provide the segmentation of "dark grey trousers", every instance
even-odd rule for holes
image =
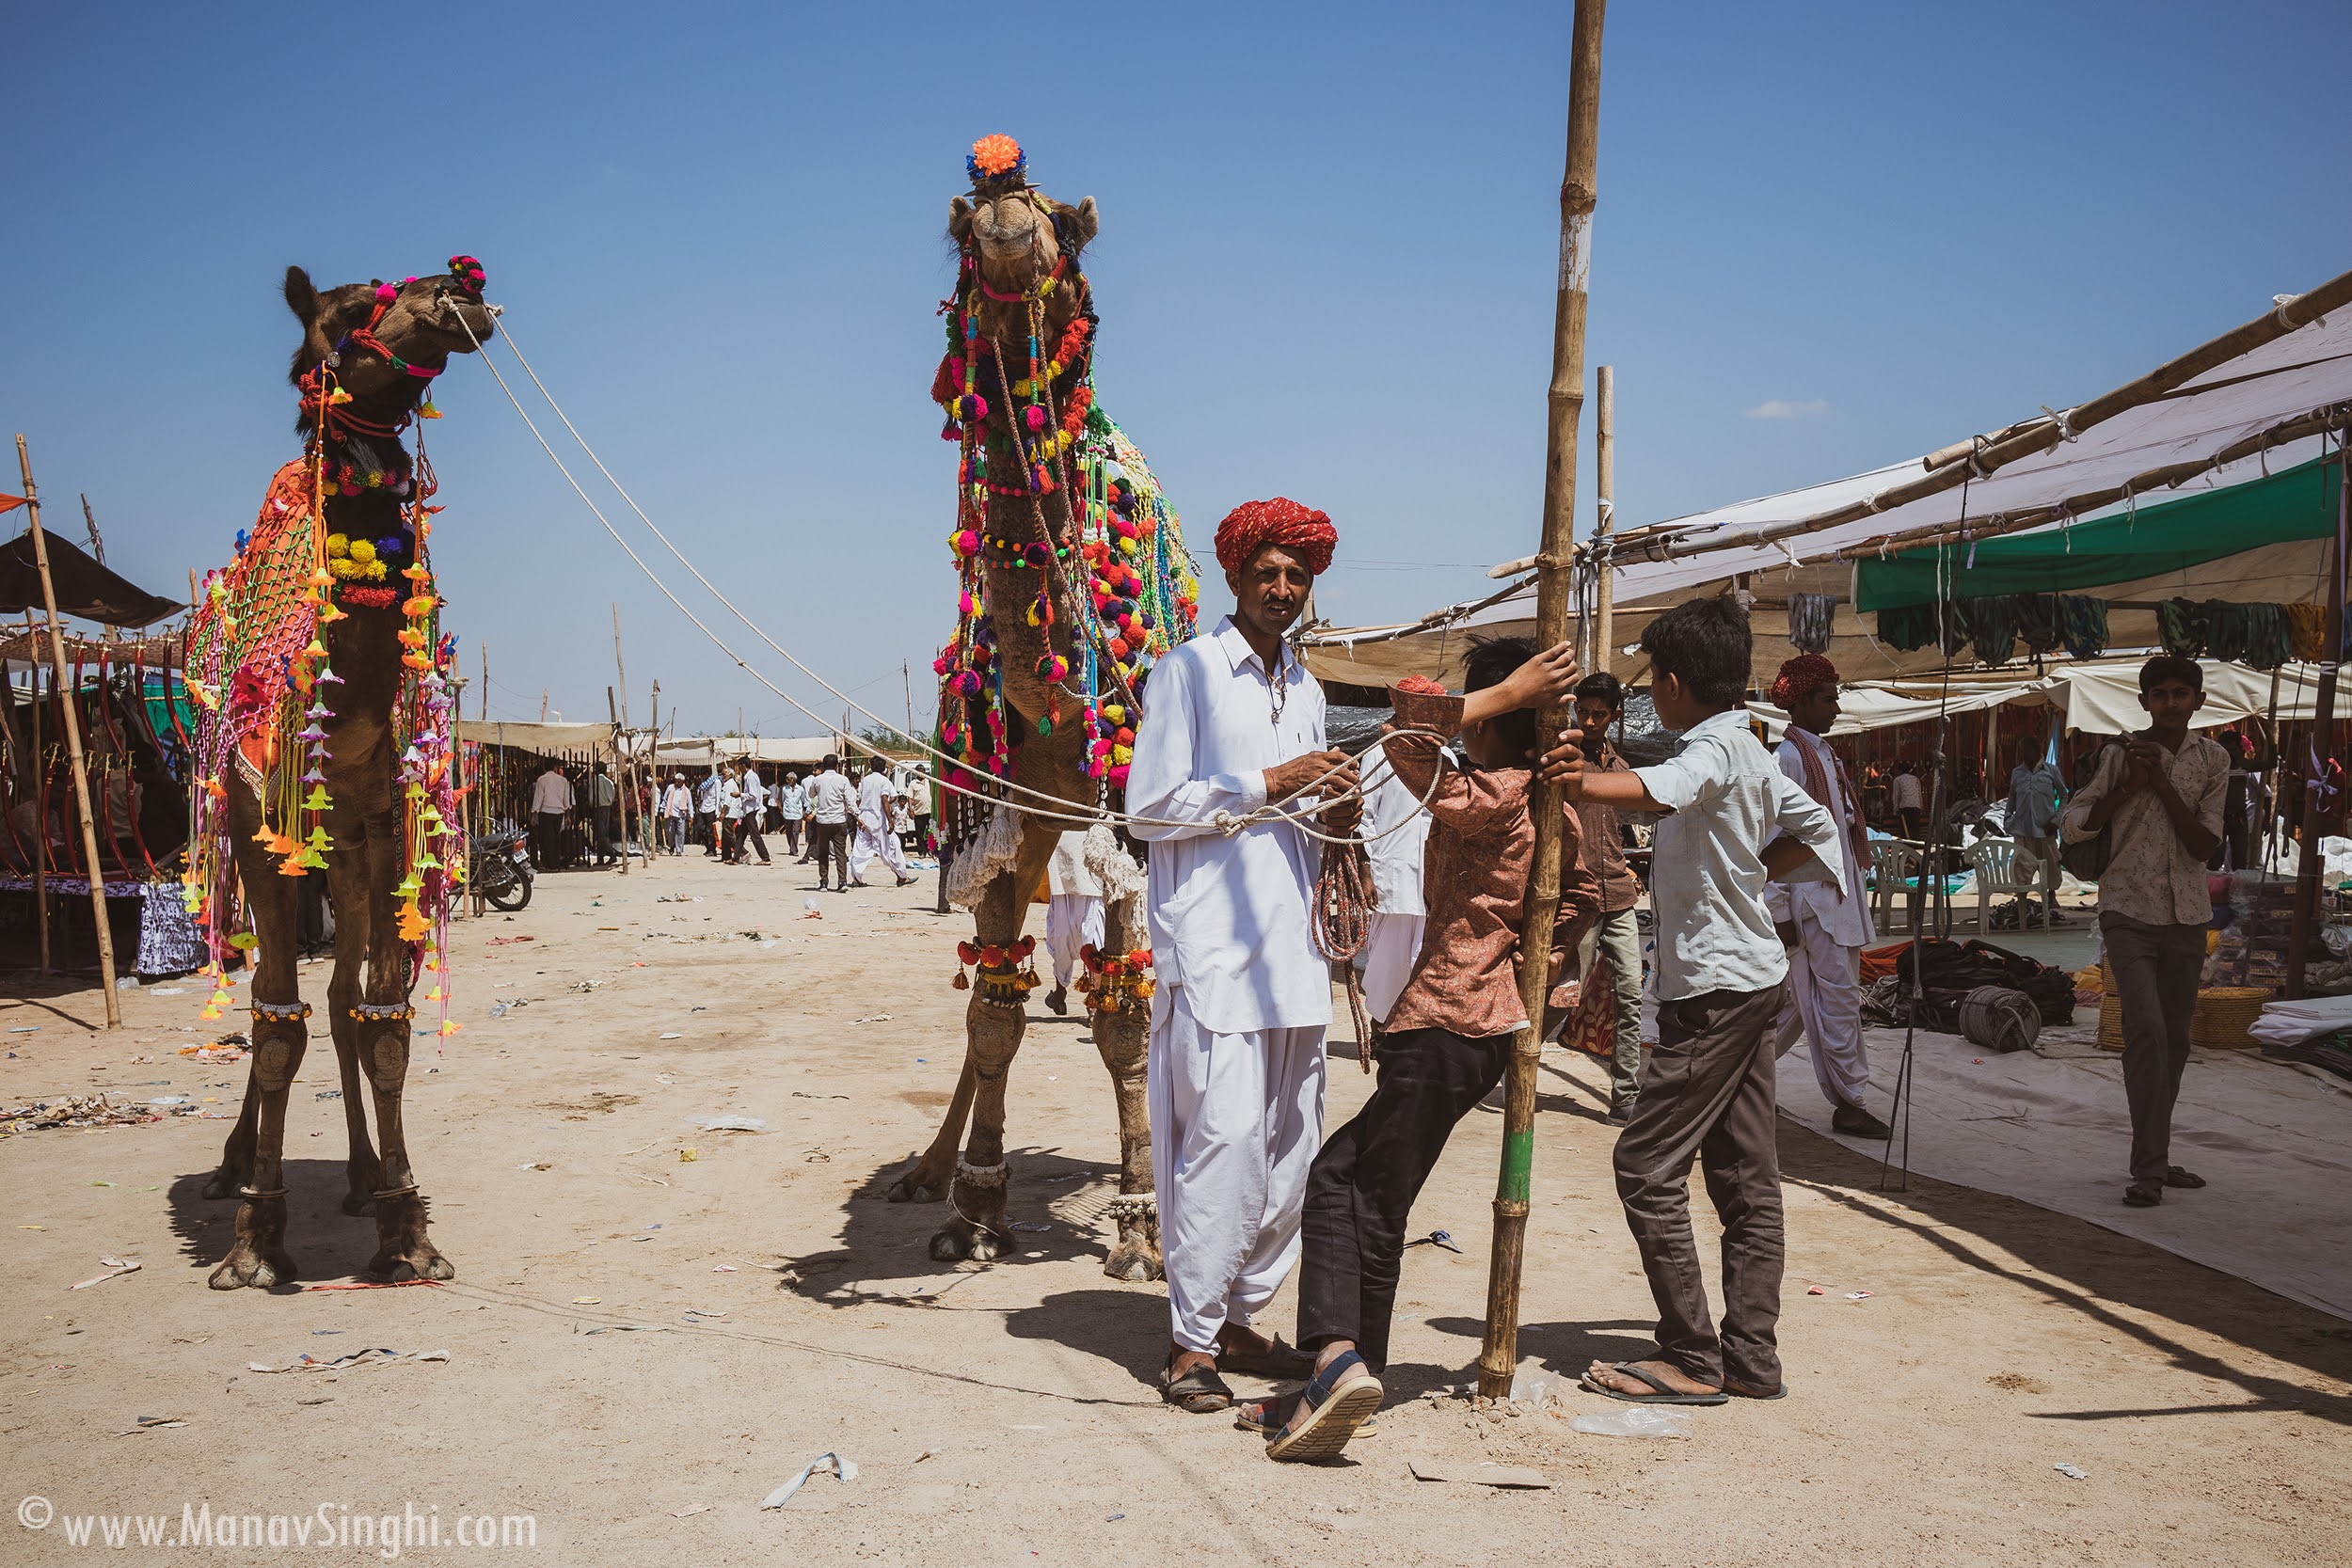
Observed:
[[[2172,1116],[2189,1049],[2190,1029],[2205,951],[2206,927],[2192,925],[2149,925],[2110,912],[2100,916],[2107,962],[2115,977],[2123,1036],[2122,1069],[2132,1125],[2130,1173],[2133,1182],[2161,1181],[2170,1163],[2169,1152]]]
[[[1711,1386],[1726,1378],[1767,1390],[1781,1386],[1782,1374],[1775,1338],[1785,1255],[1784,1215],[1777,1164],[1776,1084],[1772,1031],[1787,993],[1786,982],[1756,992],[1717,990],[1660,1005],[1659,1040],[1643,1071],[1638,1100],[1614,1151],[1615,1182],[1661,1315],[1657,1337],[1661,1359]],[[1695,1157],[1722,1225],[1723,1316],[1720,1337],[1712,1321],[1691,1226],[1688,1177]]]

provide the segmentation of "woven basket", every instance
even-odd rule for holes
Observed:
[[[2250,1036],[2250,1027],[2259,1018],[2265,1004],[2273,999],[2273,991],[2262,987],[2220,987],[2201,990],[2191,1022],[2190,1043],[2195,1048],[2213,1050],[2251,1050],[2259,1044]],[[2124,1049],[2120,1003],[2111,968],[2102,963],[2103,989],[2096,1043],[2100,1049],[2119,1053]]]

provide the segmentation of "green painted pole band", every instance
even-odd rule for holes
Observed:
[[[1534,1130],[1507,1133],[1504,1141],[1498,1194],[1501,1200],[1524,1203],[1529,1200],[1531,1189]]]

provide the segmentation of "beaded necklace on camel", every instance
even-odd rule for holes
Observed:
[[[402,678],[389,723],[404,802],[404,878],[396,887],[398,930],[421,970],[437,977],[423,1001],[441,1006],[440,1035],[462,1027],[448,1018],[442,958],[448,921],[465,856],[452,822],[459,791],[450,667],[455,639],[439,634],[428,546],[436,483],[420,436],[413,460],[400,440],[410,416],[384,424],[347,412],[353,397],[338,382],[342,356],[356,347],[377,355],[398,373],[427,381],[442,372],[394,356],[373,334],[399,291],[380,283],[369,325],[348,334],[300,380],[301,406],[312,422],[306,453],[275,474],[251,531],[239,533],[232,564],[207,575],[187,635],[186,685],[199,708],[195,745],[199,779],[183,900],[206,929],[212,995],[201,1016],[214,1021],[231,1003],[224,970],[229,952],[257,945],[239,907],[226,781],[233,769],[256,794],[263,819],[253,838],[279,857],[278,874],[296,878],[325,867],[335,847],[325,827],[330,689],[345,683],[333,670],[324,629],[348,617],[342,606],[401,611]],[[328,531],[326,499],[369,490],[399,498],[399,531],[373,539]],[[450,269],[479,292],[485,277],[478,261],[459,256]],[[403,554],[405,594],[389,581]],[[416,417],[441,417],[428,400]]]

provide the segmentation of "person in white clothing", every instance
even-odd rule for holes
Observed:
[[[1103,943],[1105,928],[1105,912],[1099,881],[1085,864],[1084,852],[1087,832],[1073,829],[1062,833],[1048,866],[1048,905],[1046,944],[1052,958],[1056,986],[1044,998],[1045,1006],[1059,1016],[1067,1013],[1067,991],[1085,947]]]
[[[894,873],[898,886],[907,886],[915,879],[908,870],[903,849],[890,824],[889,801],[898,792],[886,770],[886,759],[877,755],[869,757],[868,774],[858,784],[856,834],[849,854],[849,881],[862,883],[866,869],[878,858]]]
[[[665,824],[668,850],[674,858],[682,855],[694,812],[694,797],[684,773],[678,772],[662,796],[661,816]]]
[[[1790,991],[1777,1021],[1776,1053],[1787,1053],[1801,1034],[1808,1039],[1817,1081],[1833,1108],[1832,1126],[1838,1132],[1883,1140],[1889,1130],[1866,1105],[1868,1069],[1861,1019],[1860,951],[1876,939],[1863,881],[1867,859],[1866,826],[1849,772],[1824,737],[1839,713],[1837,671],[1826,657],[1808,654],[1785,661],[1768,695],[1790,719],[1775,755],[1780,770],[1836,818],[1844,852],[1843,888],[1817,882],[1769,883],[1765,900],[1789,958]]]
[[[755,766],[747,761],[741,768],[739,784],[739,805],[736,847],[736,863],[748,864],[750,852],[756,852],[763,866],[771,863],[762,830],[770,796]]]
[[[1423,851],[1432,819],[1416,796],[1389,767],[1381,741],[1359,757],[1364,782],[1363,812],[1375,905],[1365,942],[1362,984],[1366,1009],[1375,1028],[1382,1023],[1409,978],[1422,943],[1425,916],[1422,888]]]
[[[1152,842],[1146,896],[1155,974],[1147,1074],[1155,1191],[1172,1328],[1162,1397],[1193,1414],[1225,1410],[1233,1401],[1219,1367],[1276,1377],[1307,1376],[1312,1358],[1249,1327],[1297,1260],[1306,1178],[1319,1142],[1331,988],[1327,959],[1314,947],[1310,916],[1320,847],[1290,821],[1233,822],[1271,804],[1353,787],[1354,764],[1326,746],[1324,693],[1284,641],[1337,539],[1326,515],[1279,498],[1239,507],[1217,529],[1216,555],[1237,605],[1214,633],[1176,647],[1152,668],[1126,789],[1136,835]],[[1340,832],[1354,825],[1353,799],[1326,811]]]
[[[839,757],[828,753],[807,788],[810,852],[819,870],[819,891],[825,890],[829,874],[837,873],[838,891],[847,892],[850,882],[848,835],[860,800],[857,789],[838,770]]]

